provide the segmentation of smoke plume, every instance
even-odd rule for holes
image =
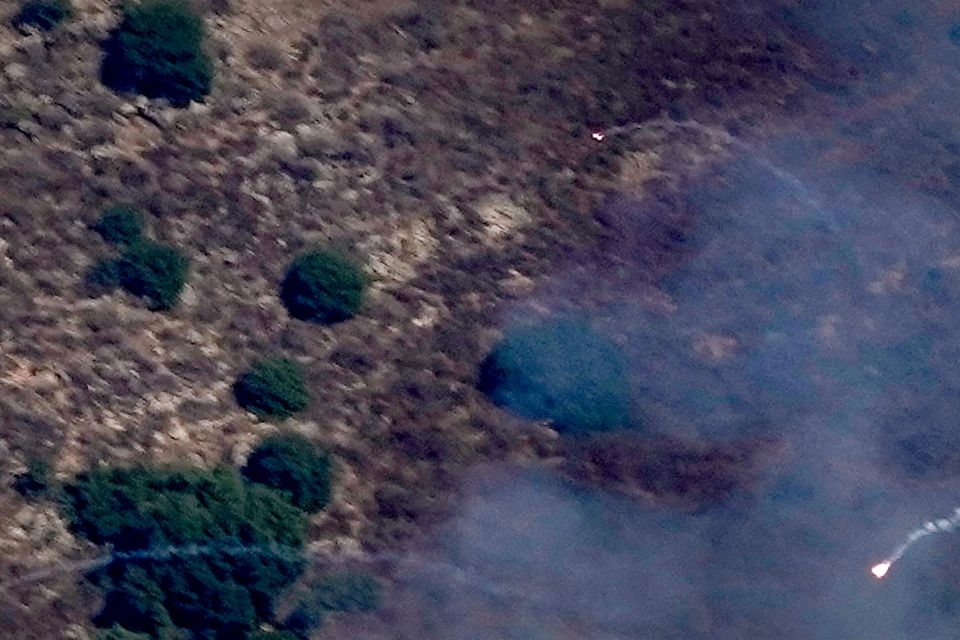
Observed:
[[[659,508],[571,485],[545,471],[481,474],[461,513],[436,541],[442,556],[501,589],[500,596],[456,586],[427,571],[409,576],[409,584],[436,606],[434,625],[451,638],[707,638],[716,639],[957,638],[959,604],[957,536],[923,536],[884,581],[875,581],[868,571],[920,524],[954,510],[960,496],[960,431],[955,420],[960,392],[960,139],[960,81],[960,11],[946,3],[802,1],[785,9],[782,18],[838,60],[835,76],[809,78],[823,99],[819,110],[797,115],[796,130],[759,143],[730,142],[731,159],[683,195],[696,220],[670,241],[689,255],[657,282],[670,299],[670,311],[631,302],[628,295],[594,314],[593,322],[626,347],[642,430],[725,445],[756,436],[780,438],[790,454],[763,470],[762,481],[694,513]],[[615,216],[627,239],[643,235],[629,220],[644,220],[646,202],[619,200]],[[600,265],[585,281],[598,288],[606,275]]]

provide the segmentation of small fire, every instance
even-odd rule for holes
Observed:
[[[601,131],[597,130],[597,131],[592,132],[591,136],[594,140],[598,141],[602,141],[604,139],[605,135],[603,131]]]
[[[889,561],[885,561],[875,565],[871,569],[871,573],[878,579],[882,579],[887,573],[891,567],[891,563]]]

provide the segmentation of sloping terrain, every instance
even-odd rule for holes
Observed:
[[[0,470],[8,480],[39,456],[63,477],[100,462],[242,462],[255,440],[275,427],[239,410],[231,394],[232,381],[254,357],[279,352],[304,364],[314,401],[291,425],[329,447],[339,462],[332,506],[313,523],[316,547],[349,550],[398,545],[444,515],[463,469],[479,461],[548,459],[564,452],[550,428],[527,424],[496,409],[474,388],[476,369],[506,316],[536,307],[536,291],[556,308],[589,306],[605,300],[572,299],[548,286],[552,274],[575,274],[584,256],[648,265],[649,281],[631,269],[631,294],[654,309],[670,304],[653,284],[683,258],[672,230],[696,224],[677,192],[687,181],[732,151],[728,130],[746,138],[806,109],[809,78],[837,75],[827,63],[811,56],[802,35],[757,3],[745,17],[718,1],[654,2],[327,2],[234,3],[205,7],[217,69],[216,89],[207,101],[184,110],[110,92],[98,81],[99,44],[116,22],[117,9],[101,2],[78,2],[76,18],[51,34],[16,31],[6,20],[0,32],[0,189],[0,385]],[[189,284],[177,309],[159,314],[121,293],[93,298],[84,285],[85,272],[110,250],[90,227],[106,205],[132,201],[148,211],[151,235],[185,249],[193,263]],[[298,252],[317,243],[336,245],[361,260],[375,284],[358,318],[323,328],[288,318],[276,294],[282,273]],[[0,493],[0,547],[10,568],[49,563],[80,549],[51,507],[27,503],[4,483]],[[84,625],[91,598],[68,575],[5,611],[5,638],[56,637],[69,623]],[[602,204],[616,191],[643,202],[652,232],[621,238],[645,223],[619,225]],[[648,121],[660,123],[641,132],[595,141],[590,131]],[[720,129],[676,126],[690,118]],[[7,1],[4,18],[17,10]]]

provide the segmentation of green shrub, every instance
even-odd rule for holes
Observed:
[[[34,498],[39,497],[47,493],[50,488],[50,464],[44,460],[35,458],[30,460],[26,471],[16,476],[14,480],[13,487],[18,493],[27,498]]]
[[[354,263],[338,253],[326,250],[315,250],[300,256],[291,265],[281,286],[281,298],[291,315],[295,318],[323,323],[335,323],[351,317],[361,306],[366,282],[362,272]]]
[[[132,294],[145,298],[153,310],[164,310],[172,308],[176,304],[187,277],[189,261],[178,249],[147,241],[131,245],[124,253],[118,262],[119,281],[122,287]]]
[[[320,511],[329,501],[331,480],[331,461],[326,452],[306,438],[294,433],[289,433],[267,437],[252,453],[242,473],[248,480],[286,493],[293,504],[308,512]]]
[[[144,223],[142,213],[135,207],[131,205],[117,205],[104,212],[94,228],[107,242],[117,245],[131,245],[137,243],[142,238]]]
[[[43,30],[51,30],[73,14],[71,4],[66,0],[29,0],[23,4],[14,21],[17,26],[34,26]]]
[[[104,606],[94,622],[103,627],[118,626],[158,638],[185,633],[192,638],[244,638],[248,632],[272,615],[272,598],[298,576],[304,564],[298,550],[302,548],[306,526],[305,515],[278,493],[261,486],[246,484],[234,469],[185,470],[139,468],[123,469],[97,469],[80,476],[64,490],[66,511],[73,531],[96,543],[112,545],[115,555],[148,550],[156,555],[117,560],[105,568],[95,570],[89,577],[105,591]],[[180,554],[167,552],[171,546],[181,550]]]
[[[120,275],[119,262],[114,259],[101,259],[88,271],[85,277],[85,284],[91,295],[96,296],[102,295],[111,292],[119,286],[120,282]]]
[[[192,100],[200,100],[210,91],[213,71],[212,63],[203,48],[205,30],[202,18],[183,0],[145,0],[140,3],[127,6],[120,24],[105,45],[105,54],[102,67],[102,78],[105,84],[118,91],[134,91],[151,98],[166,98],[175,106],[184,107]]]
[[[574,433],[609,430],[626,426],[630,417],[630,397],[626,361],[616,346],[596,333],[586,323],[564,320],[536,326],[522,327],[514,330],[494,349],[481,365],[479,387],[497,404],[527,418],[552,420],[558,430]]]
[[[275,358],[255,362],[251,369],[240,376],[233,387],[238,404],[245,409],[263,418],[284,419],[306,408],[310,399],[302,370],[297,363],[283,358]]]

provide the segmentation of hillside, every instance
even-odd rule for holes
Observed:
[[[766,2],[736,11],[720,0],[661,1],[573,0],[414,2],[363,0],[218,0],[200,4],[216,73],[210,96],[185,108],[109,89],[100,82],[101,45],[118,22],[121,8],[96,0],[75,0],[73,16],[51,32],[13,25],[19,5],[7,0],[0,11],[0,313],[0,473],[0,548],[6,577],[90,552],[90,545],[70,532],[53,502],[27,500],[12,488],[13,479],[39,458],[63,481],[98,464],[242,465],[257,442],[279,427],[237,406],[233,381],[260,356],[283,355],[303,367],[310,405],[283,425],[323,445],[337,461],[332,502],[309,523],[309,548],[333,553],[402,549],[451,512],[464,472],[481,462],[549,462],[592,484],[611,482],[628,495],[687,506],[715,498],[716,489],[696,486],[726,473],[733,486],[753,475],[751,456],[683,440],[642,443],[638,455],[706,464],[707,474],[677,482],[671,466],[645,485],[650,468],[609,460],[601,442],[584,454],[544,422],[526,421],[495,406],[476,387],[478,366],[513,318],[606,307],[623,299],[669,314],[672,302],[659,281],[689,257],[684,234],[698,222],[683,189],[757,138],[794,125],[825,97],[822,87],[850,83],[827,49]],[[105,209],[126,202],[144,211],[148,237],[180,249],[190,262],[189,278],[176,307],[160,312],[127,293],[90,291],[87,272],[114,250],[92,229]],[[335,247],[358,262],[372,283],[360,312],[342,323],[321,325],[291,318],[277,294],[286,269],[298,255],[316,245]],[[97,597],[80,576],[66,574],[8,595],[0,625],[6,638],[83,638]],[[611,284],[581,295],[576,283],[586,263],[601,264]],[[703,353],[723,353],[723,337],[705,336]],[[779,455],[772,446],[758,448],[762,460]]]

